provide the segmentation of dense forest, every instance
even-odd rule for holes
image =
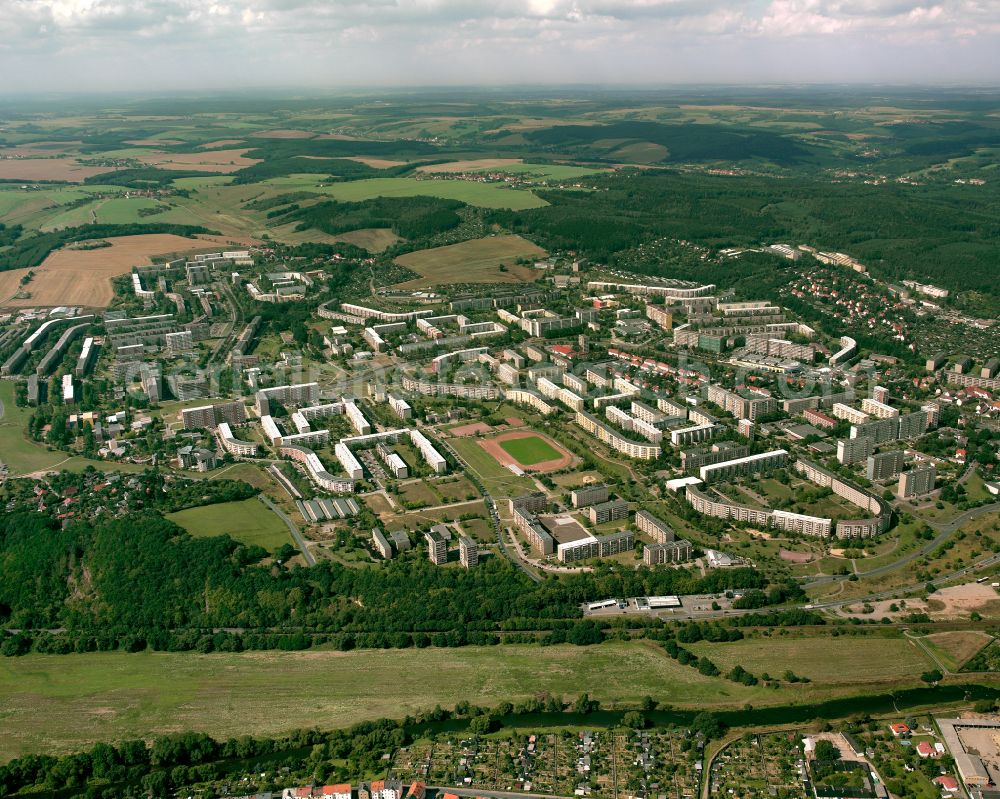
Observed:
[[[615,264],[620,253],[656,238],[682,239],[713,248],[746,246],[783,241],[847,252],[862,261],[875,273],[894,281],[906,277],[925,279],[948,287],[996,294],[1000,221],[996,214],[1000,190],[989,184],[960,193],[937,186],[838,184],[819,184],[801,177],[781,181],[745,176],[716,176],[657,171],[609,176],[598,181],[601,192],[539,191],[549,206],[525,211],[494,211],[491,219],[529,237],[550,250],[576,249],[599,261]]]
[[[298,221],[297,231],[314,228],[333,235],[363,228],[390,228],[399,236],[410,239],[427,237],[455,228],[462,222],[457,211],[465,206],[462,202],[422,196],[404,198],[381,197],[361,202],[346,202],[328,201],[300,209],[292,210],[281,218],[283,222]]]
[[[566,620],[580,619],[579,604],[597,597],[720,592],[729,589],[763,589],[767,579],[752,569],[716,570],[705,576],[690,570],[638,570],[602,565],[591,572],[546,579],[536,585],[502,557],[488,560],[472,571],[437,568],[423,559],[392,561],[361,570],[326,561],[310,569],[270,562],[262,548],[242,545],[226,536],[195,539],[151,509],[97,524],[79,523],[63,528],[38,513],[10,513],[0,519],[0,626],[26,632],[5,639],[3,652],[16,655],[32,647],[31,632],[63,628],[69,632],[54,649],[159,648],[192,648],[198,636],[176,634],[215,628],[238,628],[250,633],[322,633],[341,647],[366,646],[454,645],[496,642],[499,631],[549,630]],[[279,645],[276,640],[257,641],[255,647]]]

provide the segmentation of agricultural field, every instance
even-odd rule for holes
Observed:
[[[343,202],[361,201],[378,197],[401,197],[428,196],[462,201],[471,205],[489,208],[520,210],[543,207],[548,204],[529,191],[509,189],[497,184],[469,182],[465,181],[406,178],[375,178],[339,183],[326,183],[318,176],[310,174],[278,177],[268,180],[263,184],[280,188],[284,191],[309,190],[324,194]]]
[[[978,653],[994,640],[988,633],[975,631],[947,631],[928,635],[918,639],[941,664],[949,671],[955,672],[960,670]]]
[[[418,288],[456,283],[499,283],[526,282],[534,279],[536,273],[529,267],[518,266],[514,262],[519,258],[536,259],[546,256],[546,251],[523,238],[515,235],[505,235],[472,240],[456,244],[409,253],[398,257],[396,263],[418,273],[420,278],[398,284],[396,288]]]
[[[292,543],[287,526],[276,515],[265,508],[257,498],[251,498],[246,500],[208,505],[188,509],[166,515],[169,519],[195,537],[211,537],[225,534],[246,545],[256,545],[272,551],[286,543]]]
[[[66,157],[64,158],[40,158],[0,159],[0,180],[47,181],[65,181],[81,183],[88,178],[114,170],[107,167],[87,166],[79,163],[75,158]]]
[[[548,164],[526,163],[521,159],[477,159],[473,160],[450,162],[442,164],[426,165],[416,168],[417,172],[431,174],[482,173],[502,173],[520,176],[527,179],[533,178],[542,181],[560,181],[571,180],[609,171],[603,167],[585,167],[562,164]]]
[[[40,266],[33,269],[34,277],[22,290],[31,296],[14,298],[19,289],[17,283],[28,270],[13,270],[8,273],[0,273],[0,306],[23,307],[74,305],[89,307],[106,307],[114,297],[110,279],[130,272],[133,266],[150,263],[153,256],[203,250],[226,243],[225,239],[209,236],[190,238],[165,234],[152,234],[109,239],[112,246],[94,250],[64,249],[51,253]],[[82,280],[80,275],[86,275],[88,279]]]

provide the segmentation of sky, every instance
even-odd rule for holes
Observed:
[[[529,0],[0,0],[0,92],[79,92],[210,89],[299,86],[331,89],[388,86],[544,84],[838,83],[1000,85],[1000,0]]]

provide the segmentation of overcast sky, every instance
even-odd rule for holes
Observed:
[[[644,83],[845,82],[961,84],[1000,84],[1000,0],[386,0],[0,0],[0,91],[156,90],[298,85],[316,87],[554,83]]]

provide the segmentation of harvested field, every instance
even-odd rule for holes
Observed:
[[[113,168],[105,167],[83,166],[70,156],[59,158],[24,158],[0,160],[0,179],[7,180],[42,181],[59,181],[82,182],[87,178],[100,174],[111,172]]]
[[[217,150],[195,153],[161,153],[152,152],[138,156],[137,161],[163,169],[231,173],[256,164],[261,161],[243,157],[249,148],[242,149]]]
[[[123,143],[134,146],[144,146],[157,147],[179,145],[184,143],[183,141],[175,139],[142,139],[138,140],[127,140]]]
[[[201,149],[213,149],[222,147],[226,147],[243,143],[244,140],[240,139],[223,139],[205,143],[197,146]]]
[[[535,259],[546,255],[546,251],[524,238],[514,235],[505,235],[472,240],[456,244],[409,253],[397,258],[395,262],[419,274],[420,278],[398,284],[399,288],[421,288],[437,285],[484,282],[498,283],[529,282],[537,275],[530,267],[514,265],[517,258]],[[504,271],[499,270],[501,265],[505,267]]]
[[[17,270],[0,274],[0,305],[11,307],[49,307],[61,305],[79,305],[87,307],[106,307],[113,297],[111,278],[130,272],[133,266],[151,263],[152,256],[189,252],[227,243],[227,238],[208,236],[192,238],[163,234],[107,238],[113,246],[94,250],[62,249],[49,255],[42,265],[34,269],[35,276],[26,289],[31,296],[23,299],[12,299],[17,292],[17,282],[27,270]]]
[[[498,168],[523,163],[523,159],[517,158],[498,158],[496,159],[481,159],[458,161],[441,164],[425,165],[417,168],[416,172],[431,173],[459,173],[471,171],[478,171]]]
[[[404,161],[377,158],[375,157],[356,156],[352,157],[346,157],[346,160],[350,160],[364,164],[375,169],[385,169],[404,165],[408,162]]]
[[[396,235],[392,230],[385,228],[367,228],[336,235],[334,240],[349,243],[373,253],[381,252],[403,239]]]
[[[532,431],[515,431],[501,434],[487,440],[482,440],[477,443],[499,463],[506,467],[512,464],[527,472],[543,473],[567,468],[573,461],[572,455],[549,437]]]

